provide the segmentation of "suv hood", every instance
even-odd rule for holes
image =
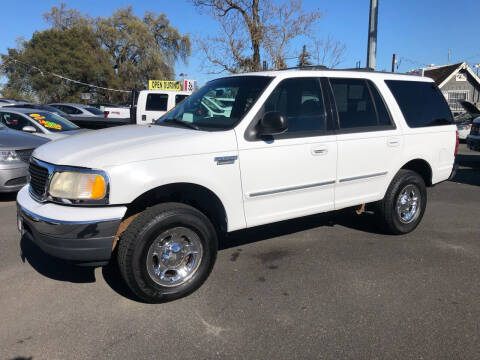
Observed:
[[[192,130],[178,127],[157,125],[126,125],[100,130],[87,132],[70,137],[64,137],[38,149],[33,154],[34,158],[57,165],[64,165],[94,168],[100,168],[133,162],[142,161],[166,157],[173,157],[197,154],[237,150],[235,134],[233,130],[212,132]]]

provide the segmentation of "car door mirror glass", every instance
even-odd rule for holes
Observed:
[[[22,131],[30,133],[34,133],[38,131],[34,128],[36,127],[30,126],[24,126],[22,129]]]
[[[257,135],[262,136],[275,135],[283,133],[288,129],[288,120],[284,115],[277,111],[271,111],[266,113],[265,113],[263,117],[258,124],[257,129]]]

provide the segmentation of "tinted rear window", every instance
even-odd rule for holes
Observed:
[[[453,120],[451,112],[445,99],[435,83],[427,82],[403,81],[395,80],[386,80],[385,82],[393,94],[400,108],[409,127],[413,128],[452,124]]]
[[[84,109],[95,115],[102,116],[104,115],[104,112],[96,108],[92,107],[88,107]]]
[[[146,110],[149,111],[167,111],[168,95],[169,94],[148,94],[147,97],[146,106]]]

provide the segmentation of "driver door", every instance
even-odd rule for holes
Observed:
[[[336,178],[337,148],[335,134],[327,129],[326,112],[319,78],[290,78],[280,82],[266,100],[260,113],[256,115],[249,127],[254,127],[267,111],[278,111],[288,118],[288,128],[285,133],[265,138],[248,136],[249,132],[237,134],[246,221],[249,227],[307,215],[334,209],[334,191]]]

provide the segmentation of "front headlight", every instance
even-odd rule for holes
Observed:
[[[0,151],[0,161],[3,162],[9,162],[14,161],[21,160],[15,150],[4,150]]]
[[[73,200],[100,200],[105,198],[107,194],[107,180],[104,175],[97,173],[92,173],[69,171],[54,172],[54,174],[50,183],[49,194],[54,198]]]

